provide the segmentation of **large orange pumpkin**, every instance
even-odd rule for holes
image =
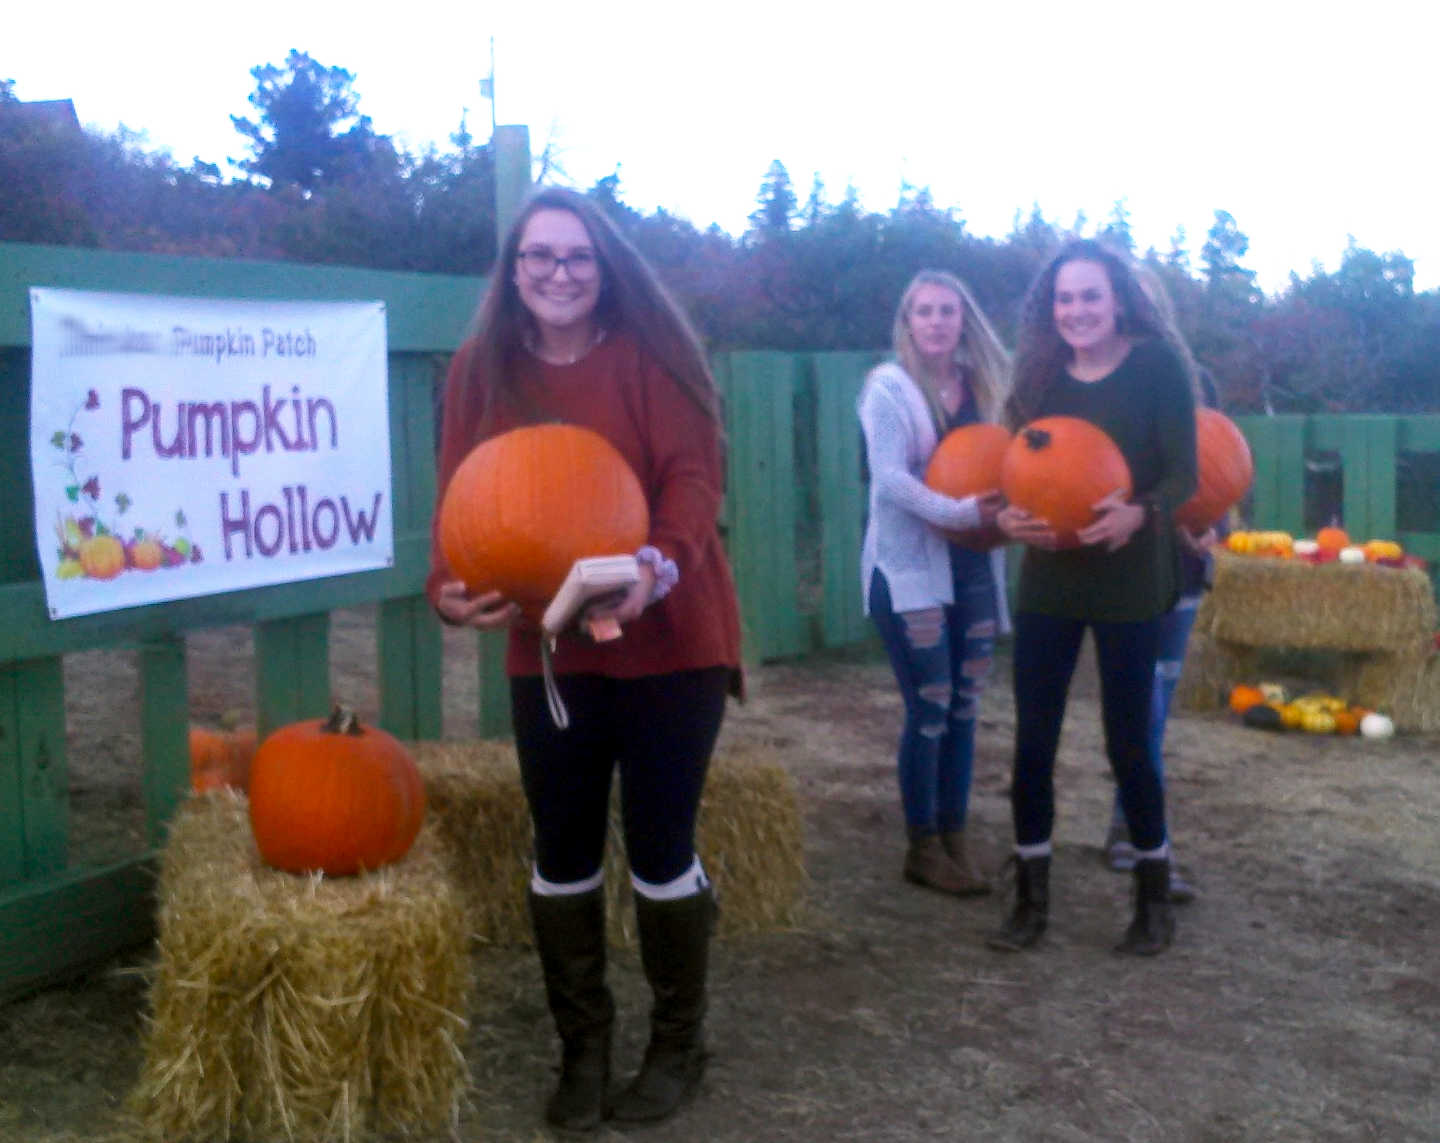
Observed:
[[[645,543],[649,528],[648,506],[638,478],[618,451],[597,432],[573,425],[545,424],[514,429],[479,444],[458,466],[445,492],[439,515],[439,541],[448,565],[474,595],[495,589],[537,621],[577,558],[636,552]]]
[[[400,741],[381,729],[361,725],[350,711],[337,707],[329,720],[310,720],[284,726],[267,737],[256,751],[250,775],[250,821],[262,859],[271,866],[292,872],[320,871],[336,877],[374,869],[402,858],[410,849],[423,821],[426,803],[423,784],[413,760]]]
[[[1008,445],[1003,459],[1001,485],[1008,502],[1049,523],[1064,548],[1078,545],[1076,532],[1094,521],[1093,505],[1114,491],[1128,497],[1134,488],[1127,462],[1111,438],[1095,424],[1072,416],[1043,417],[1021,428]]]
[[[1196,411],[1197,483],[1195,493],[1174,513],[1177,522],[1198,532],[1203,531],[1221,519],[1249,490],[1254,474],[1253,459],[1248,443],[1234,422],[1217,410],[1201,407]]]
[[[989,423],[975,423],[951,430],[939,442],[926,468],[924,481],[927,486],[949,497],[962,498],[999,490],[1003,457],[1012,435],[1000,425]]]
[[[1012,435],[1001,426],[990,423],[974,423],[951,430],[941,440],[927,465],[924,480],[927,486],[945,495],[959,499],[999,490],[1004,452]],[[949,541],[984,550],[1005,542],[1005,536],[992,526],[979,532],[945,533]]]

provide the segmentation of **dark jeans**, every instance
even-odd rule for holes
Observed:
[[[1106,747],[1133,843],[1140,850],[1158,849],[1166,840],[1163,785],[1150,753],[1150,728],[1154,677],[1163,617],[1134,623],[1095,623],[1024,612],[1015,616],[1014,681],[1016,704],[1016,741],[1012,795],[1016,843],[1030,846],[1051,840],[1054,820],[1054,765],[1069,688],[1085,629],[1090,626],[1096,646]]]
[[[641,880],[660,886],[680,876],[693,864],[695,822],[708,764],[724,713],[730,668],[718,667],[630,679],[585,675],[564,675],[557,680],[572,720],[568,729],[560,731],[551,720],[541,677],[512,678],[511,701],[522,782],[534,824],[537,870],[543,879],[560,884],[585,880],[601,869],[608,826],[611,774],[619,764],[623,829],[630,870]]]
[[[906,710],[897,755],[897,770],[907,827],[913,832],[954,831],[964,826],[971,783],[979,699],[992,671],[996,619],[994,586],[988,573],[954,580],[955,604],[916,612],[894,613],[886,578],[877,570],[871,578],[869,612],[890,658]]]

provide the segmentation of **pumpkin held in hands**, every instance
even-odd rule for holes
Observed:
[[[449,567],[474,596],[495,589],[536,623],[577,559],[636,552],[647,541],[649,526],[648,504],[638,478],[620,453],[597,432],[573,425],[544,424],[516,428],[481,443],[460,463],[448,485],[439,511],[438,540]]]
[[[1233,421],[1217,410],[1203,407],[1196,410],[1197,484],[1195,492],[1175,513],[1176,522],[1200,533],[1223,518],[1226,512],[1244,496],[1251,486],[1254,471],[1252,454],[1245,438]]]
[[[1116,491],[1127,498],[1134,488],[1127,462],[1111,438],[1093,423],[1077,417],[1055,416],[1040,418],[1021,428],[1008,445],[1003,458],[1001,487],[1009,503],[1049,523],[1062,547],[1075,547],[1079,542],[1075,533],[1095,520],[1093,505]]]
[[[1003,457],[1012,435],[1001,426],[993,423],[974,423],[951,430],[942,439],[933,453],[925,471],[924,482],[930,488],[952,498],[961,499],[1000,490]],[[969,534],[946,533],[953,541],[986,548],[1005,541],[999,530],[972,538]]]
[[[271,733],[258,747],[251,767],[249,813],[255,839],[263,861],[276,868],[296,873],[319,871],[336,877],[378,868],[401,859],[413,844],[424,818],[426,803],[424,786],[414,762],[402,744],[385,730],[361,725],[352,712],[337,706],[329,719],[296,722]]]

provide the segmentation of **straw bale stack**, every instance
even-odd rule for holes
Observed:
[[[1365,564],[1349,565],[1336,562],[1317,566],[1291,560],[1245,557],[1217,551],[1212,594],[1213,606],[1206,627],[1197,622],[1196,630],[1223,641],[1262,647],[1320,648],[1352,652],[1408,653],[1419,638],[1435,630],[1436,611],[1432,585],[1423,571]]]
[[[532,834],[512,745],[476,740],[416,743],[411,748],[425,779],[438,832],[449,851],[456,880],[466,901],[473,938],[483,943],[526,944],[532,941],[525,898],[530,873]],[[806,880],[800,812],[793,781],[770,750],[759,746],[717,753],[711,764],[697,822],[697,849],[722,906],[716,934],[723,937],[790,926],[797,922]],[[606,858],[607,922],[612,945],[631,946],[635,940],[629,871],[624,858],[617,797],[612,799],[610,837]]]
[[[1405,653],[1345,656],[1340,671],[1340,690],[1351,702],[1383,712],[1390,716],[1398,731],[1428,733],[1440,730],[1440,654],[1436,654],[1432,644],[1417,644]]]
[[[158,964],[154,970],[141,1073],[129,1105],[149,1136],[170,1143],[191,1139],[325,1142],[362,1139],[381,1133],[430,1138],[453,1127],[468,1080],[463,1052],[472,979],[465,914],[432,826],[426,825],[408,857],[375,873],[343,878],[297,876],[264,867],[253,844],[244,795],[224,790],[191,798],[178,814],[163,856],[159,887]]]

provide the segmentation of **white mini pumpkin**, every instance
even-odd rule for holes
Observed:
[[[1393,721],[1386,715],[1375,712],[1365,714],[1360,723],[1359,730],[1363,737],[1373,739],[1387,739],[1393,736],[1395,729]]]

